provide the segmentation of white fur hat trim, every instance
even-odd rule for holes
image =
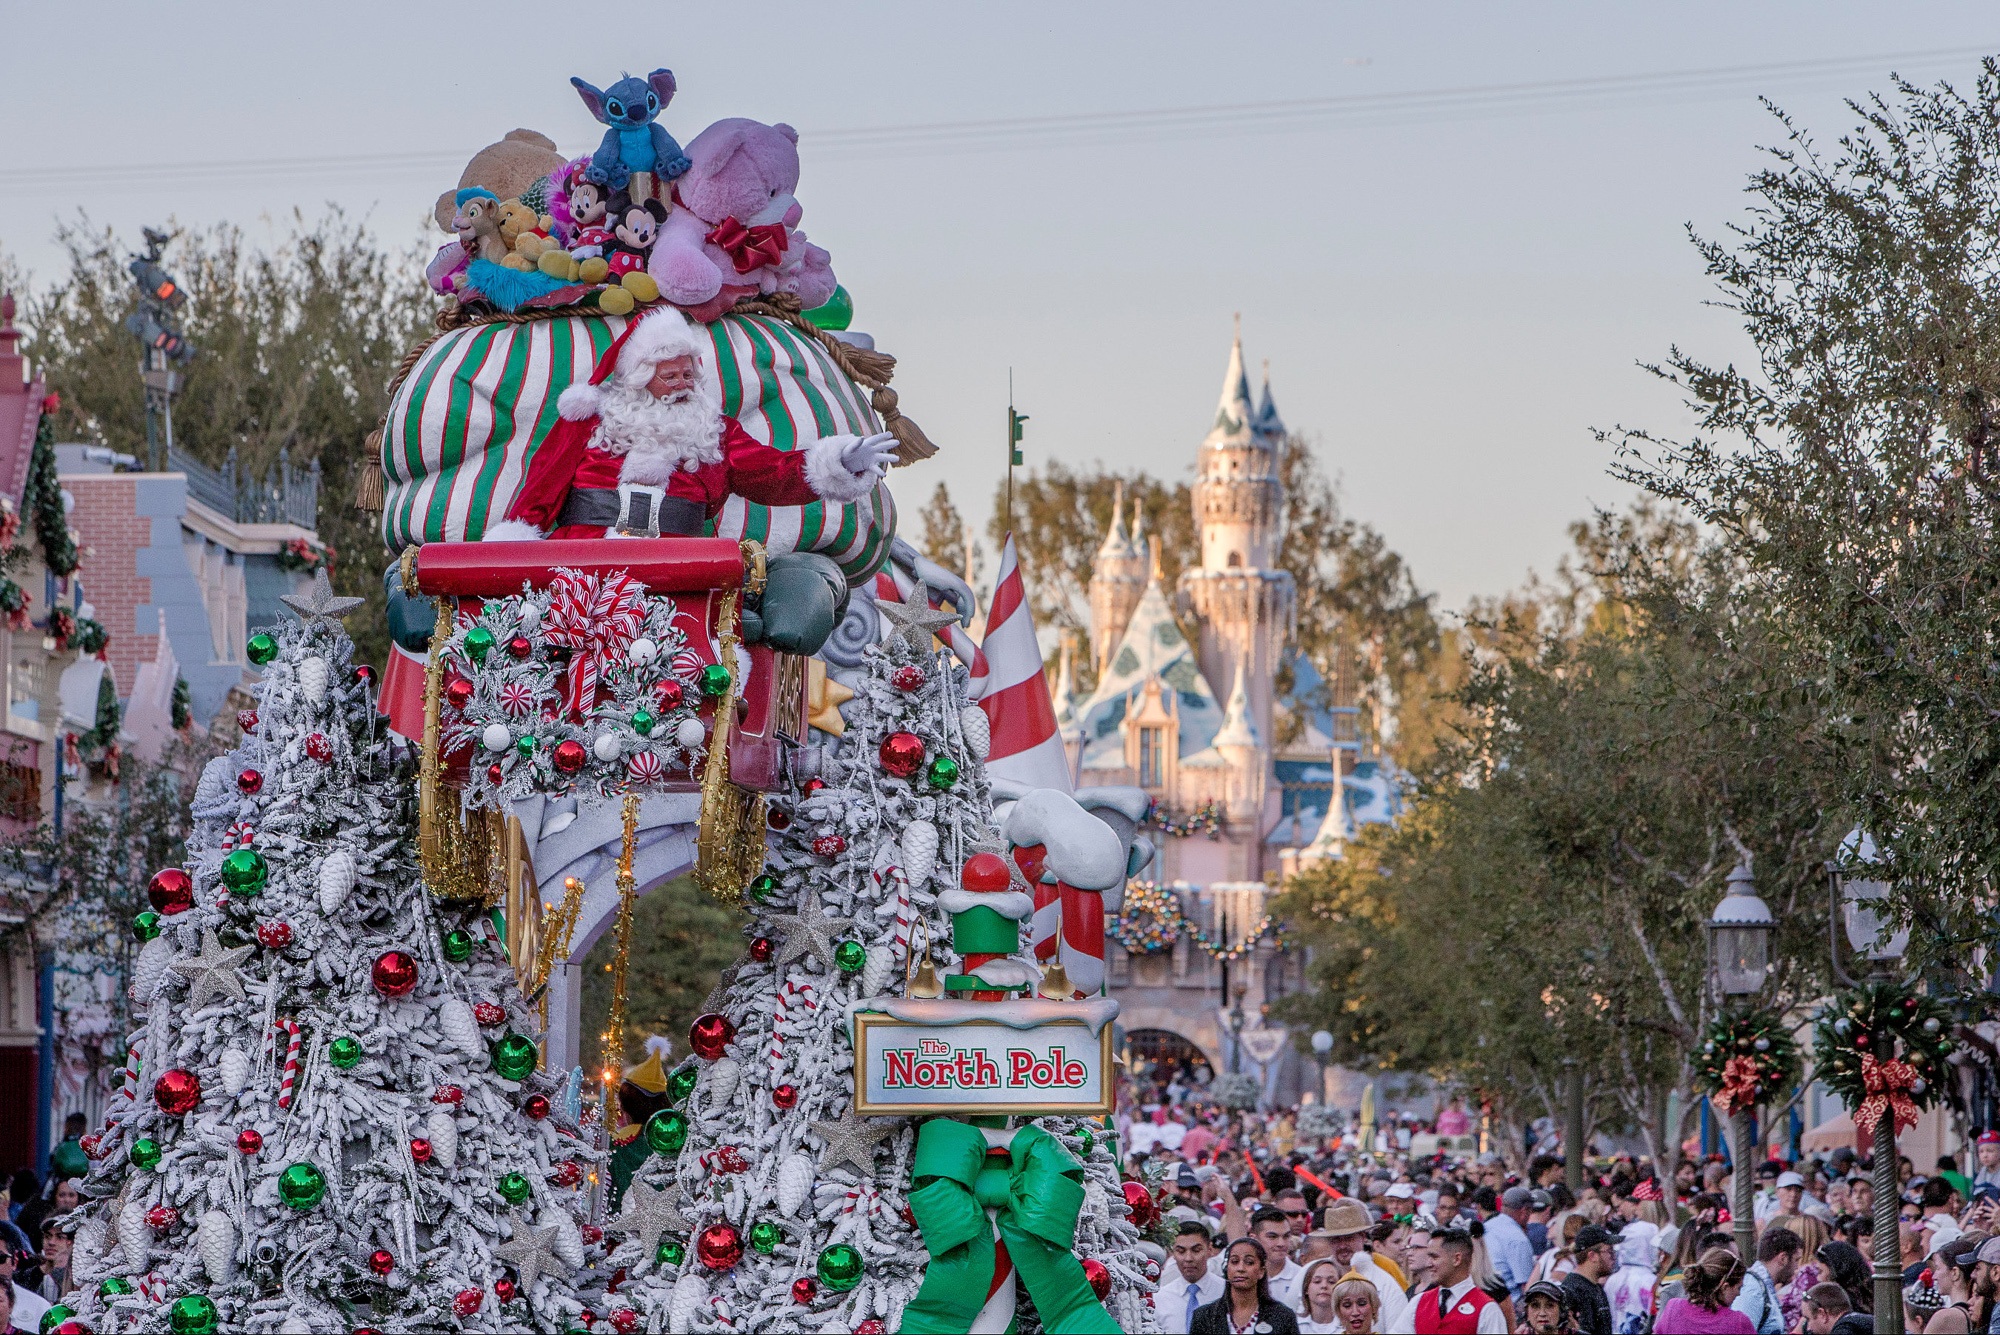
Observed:
[[[615,373],[623,380],[674,356],[689,355],[700,363],[711,344],[696,333],[680,310],[667,305],[651,310],[626,329],[607,356],[615,355]],[[607,369],[601,358],[591,383],[573,383],[558,396],[558,413],[565,420],[581,421],[602,413],[602,391],[597,381]]]

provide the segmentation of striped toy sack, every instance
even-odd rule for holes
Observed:
[[[587,381],[598,358],[623,329],[625,318],[592,314],[566,314],[527,322],[477,324],[446,332],[423,350],[394,392],[382,435],[383,537],[392,551],[416,542],[475,541],[506,513],[518,491],[533,452],[557,419],[557,398],[568,385]],[[789,452],[829,434],[869,434],[883,429],[867,391],[846,375],[818,341],[782,320],[759,314],[729,314],[706,327],[714,348],[703,369],[718,389],[723,408],[754,439]],[[834,560],[856,587],[886,565],[897,522],[889,487],[880,484],[868,499],[842,504],[819,502],[800,507],[766,507],[732,495],[710,528],[712,536],[755,539],[771,552],[814,551]]]

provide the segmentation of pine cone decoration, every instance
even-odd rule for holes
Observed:
[[[451,1170],[455,1164],[458,1136],[453,1112],[440,1108],[431,1112],[426,1120],[426,1138],[431,1142],[434,1161],[444,1170]]]
[[[787,1217],[795,1216],[810,1192],[814,1174],[812,1159],[804,1153],[794,1153],[783,1161],[777,1170],[775,1197],[780,1213]]]
[[[197,1226],[197,1246],[204,1269],[211,1283],[225,1286],[233,1279],[236,1230],[228,1216],[219,1210],[209,1210],[202,1215]]]
[[[224,1050],[218,1059],[218,1065],[224,1089],[229,1094],[233,1096],[241,1093],[248,1083],[252,1069],[252,1059],[240,1049],[232,1047]]]
[[[332,918],[346,901],[357,879],[356,867],[351,853],[344,849],[336,849],[321,862],[318,877],[318,902],[323,914]]]
[[[300,662],[297,672],[301,690],[309,704],[317,706],[323,703],[326,697],[329,675],[328,663],[322,658],[313,655]]]
[[[935,866],[940,837],[937,827],[925,819],[911,822],[903,831],[900,840],[904,870],[912,886],[920,886],[929,879]]]
[[[968,750],[976,761],[984,762],[989,756],[991,744],[991,730],[990,721],[984,711],[977,705],[966,705],[960,713],[960,725]]]
[[[478,1024],[470,1008],[463,1000],[456,997],[448,997],[439,1004],[439,1030],[453,1048],[457,1049],[470,1060],[477,1060],[485,1051]]]

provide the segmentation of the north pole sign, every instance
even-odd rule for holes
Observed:
[[[932,1114],[1103,1115],[1113,1111],[1112,1030],[1108,1023],[1094,1028],[1082,1018],[1053,1020],[1023,1028],[983,1018],[952,1023],[914,1022],[875,1012],[855,1015],[856,1111],[862,1115]]]

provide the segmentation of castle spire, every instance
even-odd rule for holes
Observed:
[[[1249,442],[1255,414],[1245,369],[1240,332],[1240,317],[1239,313],[1214,424],[1204,444],[1211,448]]]
[[[1223,725],[1212,743],[1218,750],[1231,746],[1254,750],[1260,745],[1257,731],[1251,720],[1249,698],[1246,680],[1245,659],[1239,658],[1232,689],[1226,707]]]
[[[1271,393],[1269,363],[1267,358],[1263,364],[1263,376],[1261,396],[1254,421],[1254,433],[1272,446],[1282,443],[1286,433],[1286,428],[1276,409]]]
[[[1100,558],[1107,557],[1130,556],[1134,550],[1125,533],[1122,515],[1125,495],[1124,483],[1122,479],[1115,481],[1114,503],[1108,528],[1098,553]]]

